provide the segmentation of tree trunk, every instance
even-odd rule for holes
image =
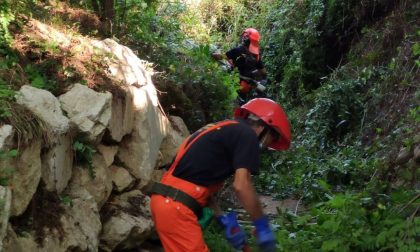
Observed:
[[[97,1],[98,0],[93,0],[91,1],[94,12],[98,15],[97,16],[101,17],[102,16],[101,11],[99,7],[99,5]]]
[[[110,35],[112,34],[112,28],[113,20],[115,15],[114,4],[114,0],[100,0],[101,8],[102,16],[101,14],[101,19],[104,25],[103,27],[104,29],[105,34]]]

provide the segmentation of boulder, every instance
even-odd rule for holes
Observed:
[[[12,126],[10,125],[2,125],[4,126],[0,126],[0,151],[9,150],[13,145],[13,140],[15,133],[15,132]]]
[[[177,116],[169,116],[169,120],[171,121],[172,128],[180,134],[182,138],[185,138],[189,136],[190,134],[188,128],[182,118]]]
[[[17,103],[22,105],[39,117],[43,121],[46,123],[53,133],[58,134],[62,134],[67,132],[69,128],[69,119],[63,115],[58,99],[51,93],[45,90],[36,88],[28,85],[21,86],[21,88],[16,98]]]
[[[71,191],[69,195],[72,199],[70,205],[62,205],[64,212],[60,219],[61,226],[61,230],[45,230],[45,237],[42,238],[42,244],[37,243],[33,230],[25,233],[25,236],[18,236],[13,230],[9,225],[7,235],[4,241],[4,249],[6,252],[23,251],[39,252],[50,251],[58,252],[79,251],[98,251],[99,240],[98,239],[100,231],[102,227],[99,216],[97,205],[94,199],[86,190],[80,189],[76,191]]]
[[[151,83],[150,74],[147,70],[149,67],[147,62],[139,59],[130,48],[119,44],[111,39],[106,39],[102,41],[93,41],[92,44],[93,46],[102,50],[109,54],[111,54],[115,60],[108,58],[108,69],[112,76],[121,81],[123,81],[129,85],[142,86]]]
[[[151,93],[147,88],[139,88],[131,87],[134,95],[135,107],[136,108],[135,115],[134,130],[130,135],[122,140],[118,154],[117,153],[118,158],[133,176],[141,180],[142,183],[147,183],[150,179],[151,173],[155,166],[162,140],[163,140],[167,133],[169,122],[167,118],[161,113],[157,105],[154,105],[155,93]]]
[[[105,251],[117,251],[124,250],[122,251],[133,249],[139,247],[152,233],[153,227],[153,223],[150,216],[149,203],[150,205],[149,198],[143,195],[139,190],[135,190],[121,195],[113,200],[110,211],[114,213],[103,225],[103,229],[100,238],[100,248]]]
[[[166,136],[163,140],[160,147],[161,158],[160,159],[161,164],[163,165],[171,163],[177,152],[179,147],[182,143],[184,139],[184,138],[180,133],[179,131],[175,130],[172,126],[168,125],[167,135]]]
[[[11,216],[20,216],[26,209],[34,194],[35,193],[41,178],[41,160],[40,156],[41,150],[41,140],[33,140],[26,146],[22,146],[19,148],[19,152],[17,156],[4,159],[0,159],[0,174],[6,179],[8,184],[13,186],[11,187],[12,193]]]
[[[134,116],[133,97],[131,91],[125,91],[125,97],[114,96],[112,100],[112,112],[110,120],[108,127],[109,135],[113,141],[120,142],[124,136],[131,133],[133,129]]]
[[[99,152],[103,157],[105,162],[105,166],[109,167],[114,161],[115,156],[118,151],[118,146],[109,146],[100,144],[100,145],[97,146],[97,148]]]
[[[73,163],[73,158],[72,139],[70,134],[64,134],[56,137],[53,142],[49,148],[45,150],[42,156],[42,179],[45,184],[46,190],[51,191],[56,191],[59,195],[65,189],[72,175]]]
[[[107,127],[111,116],[111,106],[112,96],[110,92],[100,93],[80,84],[75,84],[71,90],[59,97],[63,109],[67,114],[70,119],[71,124],[81,133],[82,133],[88,142],[95,143],[99,143],[106,127]]]
[[[94,174],[93,178],[89,172],[88,164],[78,165],[74,168],[73,172],[73,176],[70,183],[70,187],[72,191],[76,190],[80,190],[80,188],[86,189],[93,197],[97,203],[99,208],[101,208],[108,198],[112,190],[112,179],[109,167],[106,164],[105,160],[103,156],[99,154],[94,154],[92,158],[92,167]]]
[[[5,238],[3,241],[3,251],[6,252],[23,252],[27,251],[36,252],[41,252],[41,248],[38,248],[38,245],[34,240],[32,236],[28,234],[24,236],[18,236],[10,225],[7,228],[7,233]],[[59,251],[57,250],[52,250],[55,251]]]
[[[115,189],[117,192],[121,192],[125,190],[131,186],[135,181],[134,177],[131,176],[129,172],[125,169],[121,167],[114,165],[110,166],[112,181]]]

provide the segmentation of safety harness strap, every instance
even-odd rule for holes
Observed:
[[[196,142],[200,137],[209,132],[220,128],[226,125],[239,123],[236,121],[231,120],[227,120],[225,121],[220,122],[211,125],[202,129],[198,134],[198,135],[191,139],[191,136],[185,140],[184,141],[181,145],[176,157],[170,168],[168,172],[172,173],[175,168],[176,167],[183,156],[194,142]]]
[[[177,201],[183,204],[192,210],[199,219],[202,215],[202,208],[198,202],[192,197],[186,193],[182,191],[171,186],[156,182],[155,182],[146,190],[148,194],[158,194],[163,196],[172,198],[175,201]],[[237,121],[227,120],[228,121],[223,121],[202,129],[192,140],[191,136],[184,141],[181,146],[176,157],[169,170],[168,173],[171,174],[183,156],[192,144],[205,134],[209,132],[220,128],[226,125],[239,123]]]

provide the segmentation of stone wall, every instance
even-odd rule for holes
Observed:
[[[138,247],[153,234],[153,223],[150,216],[148,197],[142,194],[141,187],[155,177],[155,168],[163,162],[171,160],[186,133],[173,130],[186,127],[180,117],[170,120],[182,124],[174,128],[160,109],[156,90],[151,80],[152,73],[146,66],[130,49],[109,39],[102,41],[86,40],[84,45],[94,51],[99,51],[109,66],[108,72],[121,84],[125,94],[115,97],[109,92],[97,92],[84,85],[77,83],[68,88],[67,92],[57,97],[45,90],[38,89],[28,85],[23,86],[16,97],[16,102],[27,108],[45,123],[50,138],[47,144],[44,139],[32,139],[27,145],[19,145],[12,126],[4,125],[0,127],[0,151],[4,153],[17,149],[19,155],[0,159],[0,174],[7,179],[7,186],[0,186],[0,251],[64,251],[112,251],[116,249],[132,249]],[[29,224],[27,216],[35,212],[38,219],[30,221],[36,224]],[[83,150],[90,151],[86,156],[82,156]],[[46,219],[44,224],[40,219]],[[43,34],[49,36],[53,33]]]

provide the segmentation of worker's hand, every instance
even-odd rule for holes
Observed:
[[[255,227],[255,232],[257,243],[262,251],[265,252],[275,252],[276,250],[276,241],[275,236],[270,226],[269,221],[267,216],[264,216],[254,221],[253,223]]]
[[[246,235],[242,228],[239,225],[237,221],[237,217],[235,212],[230,212],[230,213],[217,217],[217,219],[219,223],[225,230],[225,236],[229,243],[236,249],[241,249],[245,246],[246,240]]]

